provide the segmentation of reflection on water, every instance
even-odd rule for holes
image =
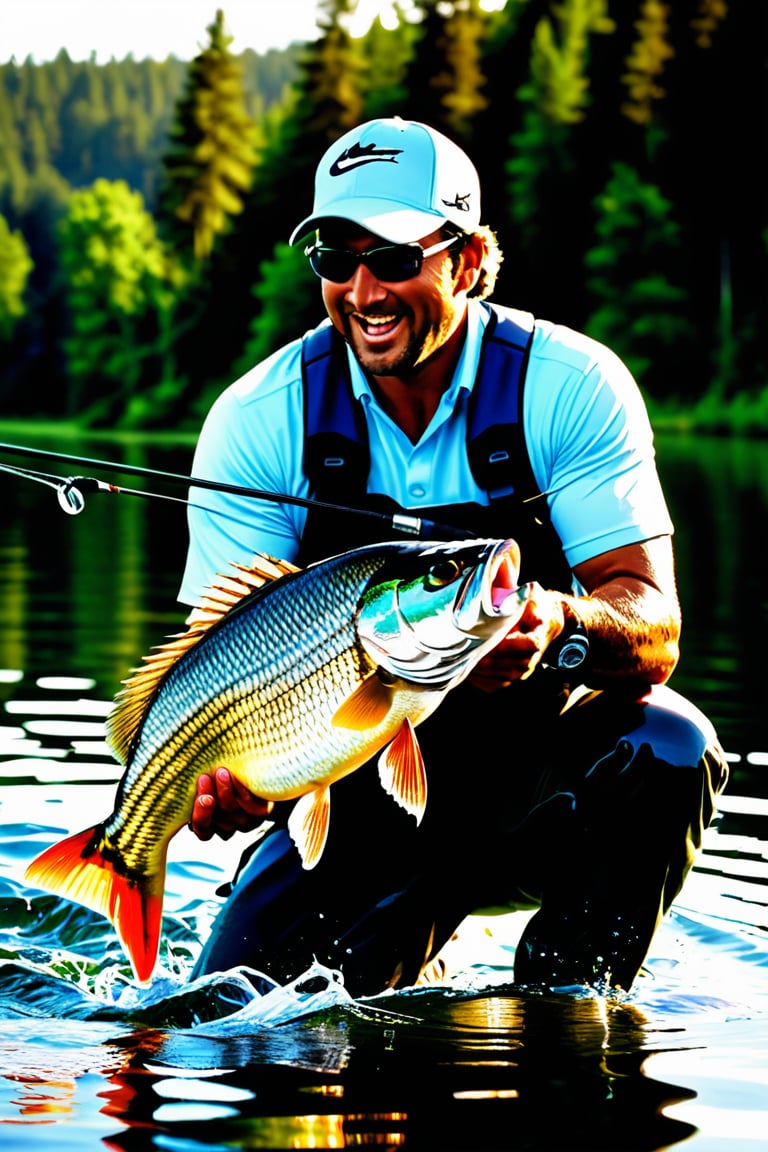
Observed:
[[[467,921],[446,952],[446,983],[353,1002],[333,974],[321,970],[286,990],[233,973],[189,984],[189,973],[241,846],[215,841],[202,845],[185,830],[171,841],[160,980],[138,990],[109,924],[94,913],[23,886],[24,867],[44,846],[108,815],[120,771],[104,742],[103,721],[120,682],[148,649],[181,625],[175,594],[185,543],[183,507],[122,497],[91,495],[81,516],[64,516],[50,492],[0,475],[8,514],[0,526],[0,1093],[0,1145],[12,1152],[55,1137],[75,1148],[170,1149],[344,1148],[366,1144],[413,1149],[660,1149],[683,1143],[694,1152],[749,1152],[764,1147],[768,1074],[763,1047],[768,1000],[768,806],[765,677],[754,676],[752,654],[767,643],[765,559],[754,553],[749,523],[763,523],[768,505],[768,445],[722,446],[715,453],[679,440],[658,449],[677,529],[678,570],[685,616],[684,653],[674,684],[711,715],[730,754],[734,776],[694,872],[659,935],[631,997],[607,997],[580,988],[543,997],[509,983],[522,914]],[[96,451],[80,445],[78,453],[185,472],[189,455],[136,446]]]
[[[101,1027],[62,1036],[61,1025],[45,1025],[40,1040],[27,1041],[11,1026],[14,1059],[0,1085],[0,1111],[33,1126],[68,1116],[82,1128],[95,1127],[116,1148],[160,1147],[339,1148],[365,1143],[428,1149],[509,1147],[509,1133],[515,1132],[515,1146],[529,1148],[663,1148],[692,1134],[692,1125],[665,1115],[666,1107],[692,1098],[690,1090],[641,1074],[646,1039],[642,1014],[630,1006],[607,1007],[598,997],[525,998],[511,991],[502,991],[446,1006],[446,994],[436,991],[417,1005],[413,1016],[372,1021],[354,1013],[325,1015],[224,1041],[147,1029],[115,1036]]]

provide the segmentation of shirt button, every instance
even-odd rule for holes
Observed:
[[[410,486],[409,491],[410,495],[415,498],[421,498],[425,496],[426,490],[424,486],[420,484],[415,484]]]

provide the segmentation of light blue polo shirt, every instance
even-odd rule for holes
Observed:
[[[652,433],[642,396],[628,369],[612,351],[587,336],[548,321],[536,319],[524,393],[524,433],[534,475],[549,504],[551,517],[571,567],[611,549],[673,532],[656,469]],[[311,495],[302,468],[304,430],[300,340],[295,340],[263,361],[222,392],[205,420],[194,455],[193,476],[302,498]],[[378,404],[355,358],[348,352],[353,390],[365,410],[372,460],[367,490],[388,495],[405,507],[415,509],[489,500],[472,478],[466,451],[467,402],[475,381],[488,307],[470,300],[466,339],[450,385],[418,443],[414,445]],[[256,551],[291,561],[296,559],[307,510],[299,507],[194,488],[188,513],[190,544],[179,600],[194,605],[217,572],[226,572],[232,562],[248,565]]]

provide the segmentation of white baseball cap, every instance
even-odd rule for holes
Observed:
[[[317,168],[313,211],[294,230],[290,238],[291,245],[316,229],[322,221],[332,218],[350,221],[391,243],[411,243],[450,222],[469,233],[480,224],[480,187],[477,171],[467,155],[446,136],[424,124],[394,117],[370,121],[348,132],[327,150]]]

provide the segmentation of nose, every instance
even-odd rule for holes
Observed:
[[[348,286],[346,294],[349,301],[355,308],[361,310],[372,303],[380,301],[386,297],[387,291],[364,263],[360,262],[357,266],[356,270]]]

